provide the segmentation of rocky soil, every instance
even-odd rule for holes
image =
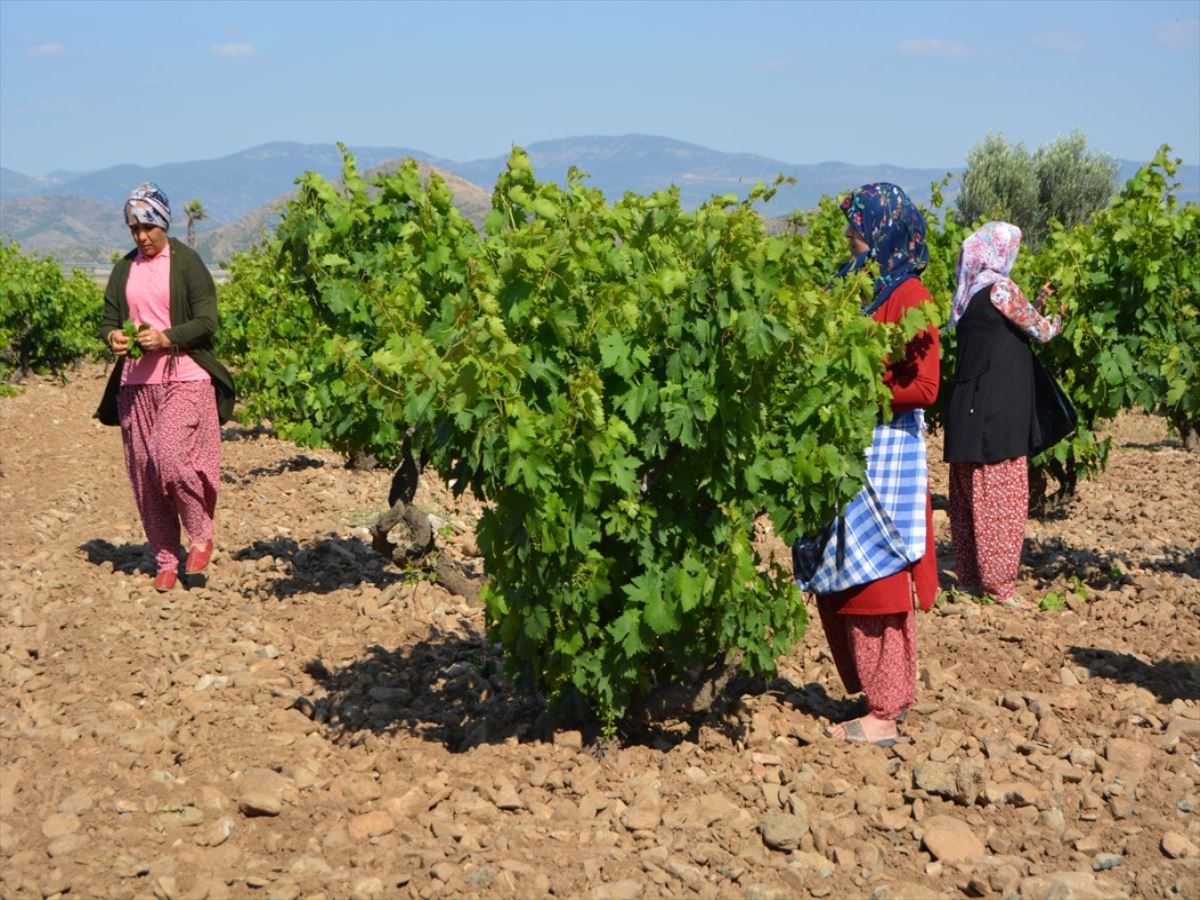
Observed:
[[[1100,479],[1084,485],[1069,518],[1029,524],[1021,590],[1035,600],[1055,593],[1066,609],[1027,613],[953,601],[920,618],[919,701],[893,749],[831,743],[821,735],[829,717],[852,714],[816,625],[768,683],[744,683],[698,723],[664,723],[598,746],[576,731],[550,729],[539,703],[510,684],[476,605],[385,563],[370,550],[366,527],[385,505],[389,474],[347,470],[333,453],[303,451],[253,430],[226,429],[216,555],[207,584],[159,596],[121,462],[119,434],[92,421],[103,372],[86,367],[66,385],[39,381],[0,403],[0,891],[3,897],[316,898],[415,896],[714,897],[1200,897],[1200,457],[1178,448],[1160,420],[1131,415],[1115,423],[1113,463]],[[470,530],[477,508],[427,477],[416,502],[435,516],[446,551],[478,568]],[[945,586],[952,585],[945,514],[936,514]],[[945,493],[945,468],[937,465],[933,487]]]

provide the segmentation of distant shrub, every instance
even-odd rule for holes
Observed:
[[[1080,131],[1038,148],[1032,155],[1021,142],[1009,144],[1000,133],[989,135],[970,149],[957,203],[959,221],[968,224],[980,219],[1005,220],[1021,226],[1027,246],[1038,248],[1050,233],[1052,220],[1068,228],[1087,221],[1092,215],[1108,206],[1116,190],[1117,163],[1105,154],[1088,153],[1086,138]]]
[[[103,293],[87,274],[77,268],[68,279],[54,259],[24,254],[15,242],[0,242],[0,381],[8,381],[32,372],[61,374],[64,368],[82,359],[98,356],[101,346],[96,336],[103,305]]]

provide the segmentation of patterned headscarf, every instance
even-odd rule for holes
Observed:
[[[910,277],[917,277],[929,263],[929,252],[926,243],[926,225],[923,215],[900,187],[889,183],[870,183],[849,194],[840,205],[853,229],[862,235],[869,247],[867,251],[848,261],[838,271],[839,278],[859,269],[870,260],[877,260],[880,270],[872,300],[863,307],[863,314],[871,315],[885,302],[895,288]]]
[[[966,310],[972,297],[984,287],[993,286],[993,291],[1012,291],[1015,286],[1009,276],[1018,255],[1022,235],[1018,226],[1006,222],[994,221],[984,225],[964,240],[957,262],[957,285],[947,329],[953,329]]]
[[[171,213],[168,199],[164,192],[153,182],[147,182],[140,185],[132,191],[124,206],[124,213],[127,224],[131,226],[138,223],[160,227],[165,231],[170,229]]]

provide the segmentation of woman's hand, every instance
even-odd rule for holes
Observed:
[[[107,340],[110,347],[119,358],[128,355],[128,348],[129,340],[127,335],[120,329],[113,329],[109,334]]]
[[[1039,312],[1043,309],[1047,299],[1055,294],[1056,290],[1051,282],[1046,282],[1040,289],[1035,300],[1035,306]]]
[[[137,334],[137,341],[144,351],[150,352],[151,351],[166,350],[170,348],[172,342],[163,332],[148,328],[146,328]]]

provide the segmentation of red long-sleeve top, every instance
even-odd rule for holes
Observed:
[[[883,376],[884,383],[892,389],[892,412],[896,414],[930,406],[936,401],[940,379],[940,340],[938,330],[933,327],[920,333],[908,344],[905,359],[889,365]],[[905,311],[933,299],[924,286],[917,278],[910,278],[897,287],[872,316],[877,322],[899,322]]]
[[[926,531],[926,551],[924,556],[906,569],[868,584],[823,596],[822,600],[833,604],[838,614],[861,615],[888,615],[913,610],[914,596],[922,609],[930,610],[936,597],[938,582],[931,499],[927,488]],[[892,415],[930,406],[936,401],[940,378],[940,345],[938,329],[931,327],[908,343],[904,359],[888,365],[883,377],[884,383],[892,389]],[[911,278],[898,286],[873,315],[874,320],[882,322],[898,322],[906,310],[933,299],[919,279]]]

